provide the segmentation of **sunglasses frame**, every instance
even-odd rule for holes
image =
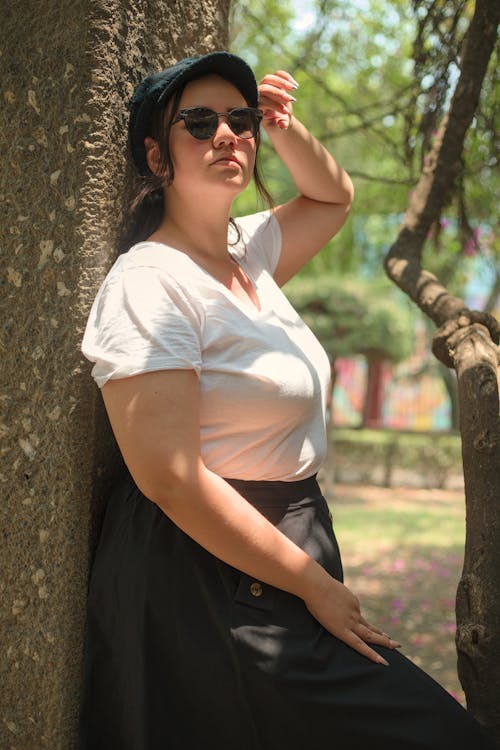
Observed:
[[[172,126],[183,119],[187,131],[197,140],[208,140],[212,139],[216,132],[219,124],[219,119],[221,116],[226,118],[229,127],[236,137],[248,140],[252,138],[256,138],[259,131],[259,127],[263,116],[261,111],[253,107],[236,107],[227,112],[216,112],[210,108],[197,106],[183,109],[179,111],[177,117],[172,121]],[[196,136],[189,127],[189,116],[197,111],[200,112],[208,112],[212,115],[216,115],[217,121],[213,130],[208,136],[204,137]],[[231,123],[231,115],[236,112],[242,112],[240,111],[249,112],[255,116],[255,120],[252,124],[252,134],[248,136],[241,135],[235,132]]]

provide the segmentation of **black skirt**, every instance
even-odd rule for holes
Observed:
[[[376,647],[389,663],[389,668],[373,663],[327,632],[310,614],[301,599],[249,577],[216,558],[186,535],[155,505],[142,495],[128,475],[109,502],[93,569],[89,594],[80,739],[82,750],[325,750],[449,750],[493,748],[471,717],[446,691],[397,651]],[[227,480],[285,534],[317,560],[336,578],[342,581],[342,565],[329,511],[315,478],[294,482],[255,482]]]

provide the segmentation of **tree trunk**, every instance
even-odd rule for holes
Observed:
[[[363,427],[368,428],[377,429],[381,427],[381,422],[383,399],[383,361],[380,357],[374,356],[367,356],[367,375],[366,390],[363,411]]]
[[[2,149],[0,247],[2,357],[0,399],[1,570],[0,623],[2,657],[0,661],[0,749],[5,750],[77,750],[85,607],[89,567],[117,453],[99,393],[90,376],[91,365],[80,354],[82,332],[94,294],[113,261],[126,192],[127,105],[134,85],[148,72],[160,69],[181,57],[226,46],[229,0],[79,0],[70,3],[58,0],[2,0],[0,13],[2,24],[0,135]]]
[[[497,355],[490,343],[485,329],[479,326],[459,328],[449,340],[454,349],[454,360],[457,373],[461,412],[460,423],[467,509],[466,541],[464,567],[457,594],[457,626],[456,642],[459,655],[458,666],[459,678],[466,692],[469,709],[481,723],[495,730],[497,742],[500,734],[500,589],[499,581],[500,561],[499,487],[500,457],[499,401],[497,382]]]
[[[447,115],[440,127],[432,152],[412,195],[403,225],[385,260],[387,275],[440,327],[434,338],[433,353],[446,365],[457,372],[466,499],[467,530],[464,568],[457,595],[457,640],[459,676],[465,691],[469,708],[476,718],[491,730],[500,746],[500,545],[500,427],[497,373],[499,358],[497,345],[500,337],[500,325],[490,314],[467,310],[463,301],[451,295],[436,277],[421,268],[421,252],[431,225],[437,220],[449,197],[459,170],[465,136],[476,109],[485,73],[494,48],[500,12],[500,3],[478,0],[463,51],[461,75]]]

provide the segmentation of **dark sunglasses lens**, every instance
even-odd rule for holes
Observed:
[[[209,109],[201,108],[197,110],[189,113],[184,118],[186,127],[189,133],[194,137],[201,140],[205,140],[211,138],[217,129],[218,119],[216,113]]]
[[[185,126],[189,133],[198,140],[206,140],[212,138],[217,129],[219,120],[217,113],[210,109],[206,108],[194,108],[190,111],[185,111],[183,115]],[[256,136],[259,128],[259,117],[256,111],[248,108],[237,108],[232,110],[226,115],[229,126],[234,133],[239,137],[248,139]]]
[[[255,112],[249,109],[242,108],[232,110],[228,117],[229,124],[233,132],[240,137],[249,139],[256,136],[258,128],[258,120]]]

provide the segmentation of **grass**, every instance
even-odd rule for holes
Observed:
[[[365,617],[402,644],[402,651],[438,681],[461,702],[466,702],[456,673],[455,630],[455,593],[462,565],[465,528],[463,495],[460,491],[398,488],[392,489],[370,486],[337,485],[328,497],[334,520],[334,526],[342,553],[346,585],[359,597]]]
[[[406,503],[406,507],[392,508],[372,508],[365,514],[366,504],[361,501],[353,504],[334,503],[336,528],[341,532],[343,543],[351,547],[357,547],[360,541],[369,538],[373,552],[385,549],[409,548],[415,545],[420,546],[447,548],[456,545],[460,547],[463,543],[463,520],[459,514],[448,509],[436,509],[410,502]]]

